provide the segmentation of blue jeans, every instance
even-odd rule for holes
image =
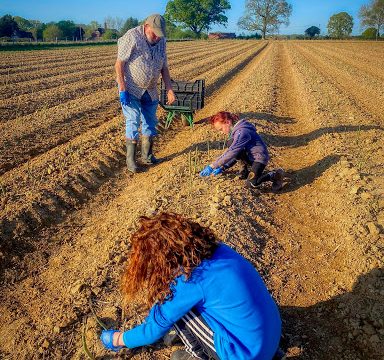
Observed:
[[[129,105],[122,105],[123,114],[125,118],[126,126],[126,139],[134,140],[138,140],[139,135],[140,119],[141,121],[141,132],[143,136],[154,136],[157,134],[156,127],[158,121],[156,116],[156,112],[159,101],[157,100],[152,100],[148,92],[146,90],[140,99],[136,97],[129,93],[130,101]]]

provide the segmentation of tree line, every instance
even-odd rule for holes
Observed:
[[[57,22],[43,23],[37,20],[29,20],[17,16],[5,15],[0,20],[0,37],[28,37],[35,40],[40,39],[53,40],[57,39],[82,40],[94,38],[114,39],[124,34],[128,30],[144,22],[130,16],[127,20],[117,17],[106,17],[103,25],[94,20],[88,24],[76,24],[70,20],[64,20]],[[228,21],[225,12],[231,8],[229,0],[169,0],[166,6],[165,16],[167,23],[167,38],[205,38],[213,25],[226,25]],[[267,35],[277,33],[281,25],[289,25],[289,19],[292,13],[292,5],[285,0],[246,0],[244,14],[238,21],[239,28],[248,31],[253,38],[261,37],[265,39]],[[384,0],[371,0],[369,4],[362,6],[359,13],[360,23],[365,30],[361,36],[367,38],[379,38],[381,34],[381,29],[384,23]],[[346,12],[341,12],[330,17],[327,27],[329,38],[345,39],[351,35],[354,23],[353,17]],[[304,31],[306,37],[313,38],[320,35],[320,29],[314,25]]]
[[[83,40],[95,38],[100,38],[105,40],[117,38],[120,33],[124,33],[129,29],[139,25],[139,21],[137,19],[130,17],[124,21],[120,18],[106,17],[103,25],[96,21],[92,21],[88,24],[77,24],[71,20],[64,20],[57,22],[44,23],[38,20],[31,20],[16,16],[6,15],[0,18],[0,37],[14,37],[29,38],[35,40],[61,40],[65,39],[70,40]]]

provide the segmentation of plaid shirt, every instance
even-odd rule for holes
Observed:
[[[153,100],[158,99],[157,83],[162,69],[167,67],[166,44],[165,38],[162,38],[156,45],[151,45],[147,40],[144,29],[142,25],[129,30],[118,40],[118,59],[125,62],[124,71],[124,75],[127,91],[136,97],[141,98],[146,89]]]

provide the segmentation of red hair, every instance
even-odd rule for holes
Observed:
[[[217,246],[216,236],[208,229],[180,215],[171,213],[161,213],[151,217],[141,216],[140,221],[140,227],[132,236],[130,258],[122,278],[122,291],[126,304],[135,299],[140,291],[144,291],[145,304],[150,307],[156,302],[162,302],[173,297],[171,287],[177,276],[183,275],[188,279],[193,271],[203,260],[211,257]]]
[[[239,119],[238,115],[228,112],[222,111],[210,117],[209,121],[211,125],[214,125],[216,122],[225,123],[229,121],[230,121],[233,123],[237,122]]]

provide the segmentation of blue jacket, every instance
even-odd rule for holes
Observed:
[[[256,127],[251,123],[243,119],[235,124],[230,135],[230,142],[232,142],[228,149],[213,163],[213,168],[217,168],[221,167],[228,168],[235,164],[236,158],[241,151],[245,151],[251,163],[255,161],[259,162],[265,165],[267,165],[269,158],[267,147],[256,130]]]
[[[199,311],[214,333],[214,341],[216,352],[221,360],[271,360],[277,350],[281,334],[281,322],[279,312],[275,303],[258,273],[251,264],[239,254],[226,245],[220,244],[211,258],[203,261],[193,272],[189,280],[185,282],[185,277],[181,276],[176,279],[176,284],[173,289],[174,295],[172,299],[153,306],[144,322],[131,330],[124,332],[123,339],[125,345],[129,348],[150,344],[158,340],[168,332],[174,323],[194,307]]]

